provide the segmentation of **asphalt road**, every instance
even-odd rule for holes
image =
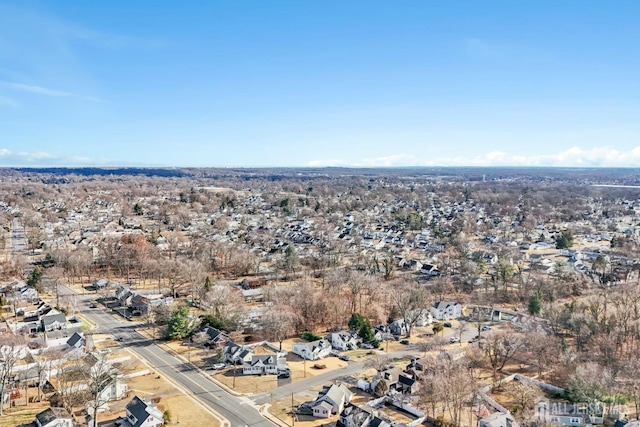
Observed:
[[[11,231],[11,241],[10,252],[14,254],[21,253],[27,249],[27,242],[23,226],[19,219],[14,218],[12,222]]]
[[[135,353],[147,362],[151,367],[177,384],[192,397],[227,420],[232,427],[272,427],[276,425],[260,414],[254,404],[248,399],[231,395],[190,365],[166,352],[152,341],[135,331],[136,324],[124,321],[106,312],[102,308],[90,309],[87,305],[81,308],[81,313],[98,326],[97,332],[111,334],[121,341],[124,346]],[[64,286],[60,286],[60,294],[73,293],[70,289]],[[82,298],[85,305],[92,296],[86,296]]]

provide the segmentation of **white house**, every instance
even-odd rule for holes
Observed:
[[[99,385],[99,389],[95,400],[86,401],[85,408],[87,413],[91,418],[95,417],[94,412],[101,412],[108,409],[108,402],[120,400],[127,396],[128,386],[117,372],[112,375],[105,375],[103,382]]]
[[[251,354],[250,360],[243,362],[243,375],[268,374],[278,374],[279,372],[283,372],[287,370],[286,357],[284,353],[279,352],[274,354]]]
[[[433,307],[432,306],[430,310],[433,318],[440,321],[444,320],[455,319],[462,317],[462,305],[457,302],[453,302],[441,301],[435,303]]]
[[[324,387],[312,405],[313,416],[322,418],[326,418],[333,414],[340,414],[346,405],[352,400],[353,394],[344,384],[337,385],[335,384],[330,386]]]
[[[122,399],[125,397],[128,391],[128,387],[127,383],[122,380],[119,374],[115,374],[113,375],[109,375],[100,386],[100,390],[98,393],[98,399],[103,402],[114,401]]]
[[[434,322],[433,316],[429,310],[424,309],[419,311],[415,311],[411,313],[410,317],[416,319],[415,326],[421,327],[429,325]]]
[[[332,415],[332,411],[333,405],[326,401],[322,401],[315,403],[312,407],[312,413],[314,417],[321,418],[327,418]]]
[[[121,425],[123,427],[157,427],[163,424],[162,412],[154,405],[141,399],[137,395],[126,405],[126,414]]]
[[[50,332],[56,330],[61,330],[66,329],[67,324],[65,315],[61,313],[56,313],[54,314],[50,313],[50,314],[43,316],[41,320],[42,324],[42,329],[47,332]]]
[[[358,340],[355,335],[349,332],[343,331],[341,332],[331,333],[330,338],[332,347],[337,350],[343,351],[348,350],[352,350],[357,348]]]
[[[311,342],[294,344],[292,349],[292,353],[297,355],[305,359],[310,360],[316,360],[321,359],[328,356],[332,350],[331,343],[325,339],[321,339],[316,341]]]

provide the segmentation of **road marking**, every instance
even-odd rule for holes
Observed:
[[[212,415],[220,424],[221,427],[231,427],[230,422],[205,404],[194,394],[190,393],[186,390],[179,384],[163,372],[158,373],[163,376],[165,380],[172,384],[185,395],[192,399],[206,411]],[[158,367],[152,366],[149,362],[143,355],[132,349],[128,348],[127,350],[137,355],[140,361],[156,371],[161,371]]]

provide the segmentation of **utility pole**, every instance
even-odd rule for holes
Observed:
[[[294,396],[292,392],[291,397],[291,406],[292,422],[292,426],[295,426],[295,420],[294,403]]]
[[[233,384],[232,388],[235,389],[236,381],[236,367],[235,360],[232,362],[234,363],[233,368],[234,377],[233,378]]]

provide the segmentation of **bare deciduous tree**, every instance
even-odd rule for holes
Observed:
[[[395,281],[389,283],[389,292],[396,309],[404,321],[406,330],[406,336],[410,337],[413,328],[420,318],[427,313],[428,301],[428,293],[425,287],[416,282],[410,281]]]
[[[505,332],[497,332],[490,335],[482,342],[481,348],[487,358],[492,369],[494,382],[496,380],[497,372],[503,369],[507,362],[513,358],[522,345],[522,338],[517,334],[511,331],[507,331]]]
[[[278,342],[280,350],[282,350],[282,342],[290,336],[295,331],[296,315],[285,306],[275,306],[266,312],[262,319],[264,332],[267,339]]]
[[[14,368],[22,356],[21,354],[23,349],[24,341],[21,337],[18,337],[11,334],[3,334],[0,338],[0,366],[0,416],[3,415],[5,392],[6,388],[10,384],[14,374]]]

